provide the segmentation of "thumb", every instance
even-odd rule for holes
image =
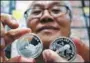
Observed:
[[[7,61],[8,62],[28,62],[35,63],[35,59],[31,58],[26,58],[21,56],[17,56],[17,57],[12,58]]]
[[[46,63],[47,62],[52,62],[50,63],[57,62],[69,62],[67,61],[61,57],[55,52],[51,50],[47,49],[48,50],[44,50],[43,53],[43,57]]]

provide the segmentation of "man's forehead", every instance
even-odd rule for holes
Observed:
[[[64,4],[63,1],[34,1],[31,6],[38,5],[47,5],[58,4]]]
[[[56,2],[61,2],[59,1],[36,1],[33,3],[38,4],[48,4]]]

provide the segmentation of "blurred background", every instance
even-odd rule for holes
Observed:
[[[78,1],[68,0],[68,2],[72,7],[73,16],[73,20],[71,25],[71,29],[72,33],[71,31],[71,37],[75,37],[80,38],[83,42],[89,46],[90,38],[90,21],[89,23],[90,15],[89,13],[90,9],[90,4],[89,0],[87,1],[88,0],[84,0]],[[1,10],[1,13],[5,13],[10,14],[15,18],[16,18],[18,22],[20,25],[20,27],[25,27],[25,25],[26,27],[25,22],[23,18],[24,11],[26,10],[28,6],[32,1],[3,1],[1,0],[1,8],[0,6]],[[14,42],[11,46],[12,46],[12,48],[10,48],[10,46],[7,47],[9,49],[6,50],[8,55],[6,56],[10,58],[11,57],[13,57],[19,54],[16,52],[16,49],[15,44]],[[11,49],[12,51],[12,54],[9,50]],[[7,27],[7,29],[11,29],[9,28]]]

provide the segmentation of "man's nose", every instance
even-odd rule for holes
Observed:
[[[51,16],[48,10],[45,10],[43,13],[43,14],[40,19],[40,22],[43,23],[52,22],[54,18],[52,17],[54,16]]]

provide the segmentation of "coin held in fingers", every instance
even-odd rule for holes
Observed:
[[[32,33],[28,33],[30,34],[27,34],[18,39],[18,41],[16,45],[18,52],[21,56],[23,56],[27,58],[37,58],[41,53],[43,49],[43,47],[42,42],[38,36]]]
[[[54,51],[59,54],[62,58],[64,58],[69,61],[73,61],[75,59],[76,55],[76,48],[73,41],[69,38],[65,37],[60,37],[58,38],[50,44],[50,49]]]

